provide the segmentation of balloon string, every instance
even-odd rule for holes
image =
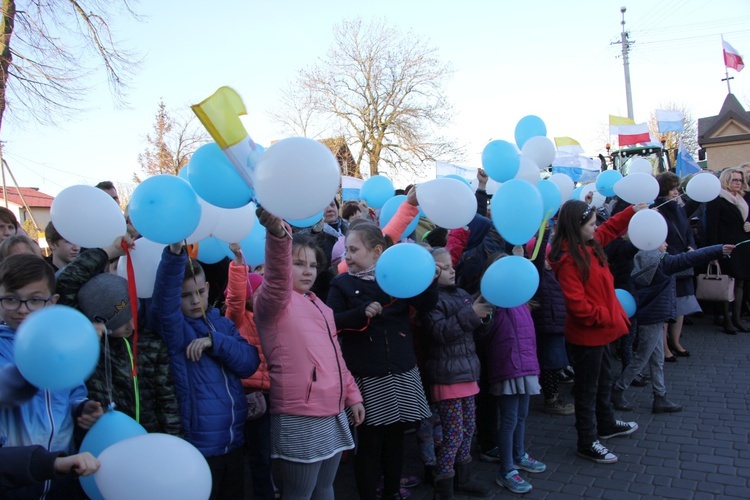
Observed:
[[[140,399],[138,379],[136,374],[133,378],[134,391],[135,399],[135,418],[136,422],[140,423]],[[130,345],[127,339],[123,337],[130,359],[131,367],[135,368],[136,362]]]
[[[110,410],[114,408],[115,405],[113,400],[112,391],[111,359],[108,330],[107,331],[105,325],[104,342],[104,357],[105,379],[105,383],[107,391],[108,397],[108,407]]]
[[[533,261],[536,259],[542,243],[542,237],[546,228],[549,218],[551,214],[551,211],[548,211],[545,216],[539,228],[536,242],[534,250],[529,260]]]
[[[680,194],[676,197],[671,199],[669,199],[659,205],[655,207],[650,207],[653,209],[657,209],[664,205],[665,205],[682,197],[682,194]]]
[[[134,361],[132,364],[132,377],[137,377],[137,355],[138,333],[138,300],[135,275],[130,249],[126,241],[123,238],[121,245],[124,250],[126,255],[127,269],[128,290],[133,323],[133,357]]]
[[[736,247],[742,244],[744,244],[750,242],[750,238],[749,240],[745,240],[735,244],[734,246]]]

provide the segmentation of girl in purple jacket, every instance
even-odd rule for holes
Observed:
[[[533,487],[519,475],[518,468],[533,473],[543,472],[546,468],[544,464],[530,457],[524,447],[525,423],[528,412],[530,396],[541,393],[538,377],[540,371],[536,353],[536,338],[533,321],[528,306],[524,304],[513,308],[495,308],[494,315],[486,341],[488,356],[490,391],[496,398],[500,420],[499,431],[499,444],[501,469],[496,479],[497,483],[515,493],[526,493]]]

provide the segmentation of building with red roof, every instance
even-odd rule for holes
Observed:
[[[54,197],[44,193],[33,187],[20,187],[22,188],[10,187],[4,188],[0,186],[0,206],[6,207],[15,214],[22,228],[25,221],[33,218],[36,223],[39,230],[43,232],[45,227],[50,221],[50,210]],[[30,234],[33,239],[37,239],[36,235]],[[27,211],[24,201],[25,201],[29,208]]]

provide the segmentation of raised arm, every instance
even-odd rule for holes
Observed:
[[[396,213],[388,223],[383,230],[384,235],[390,237],[393,242],[399,241],[402,235],[408,226],[419,213],[418,204],[416,196],[416,187],[409,192],[406,200],[400,205]]]
[[[167,345],[171,355],[183,355],[187,344],[183,334],[185,321],[181,311],[181,301],[182,287],[187,259],[187,254],[180,244],[176,245],[173,244],[165,248],[157,271],[152,299],[150,305],[150,326],[160,335]]]
[[[290,302],[293,287],[292,276],[292,240],[287,236],[288,226],[280,219],[260,208],[258,212],[259,221],[267,228],[265,247],[266,260],[265,265],[264,282],[254,297],[254,316],[257,324],[273,322],[283,311]]]

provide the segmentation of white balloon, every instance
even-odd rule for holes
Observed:
[[[420,207],[424,212],[425,216],[438,226],[448,229],[454,229],[466,226],[473,219],[477,209],[476,199],[471,189],[464,183],[458,180],[449,178],[440,178],[417,185],[417,197]]]
[[[528,158],[522,156],[520,159],[520,164],[518,172],[515,177],[517,179],[522,179],[527,181],[533,184],[533,185],[537,185],[540,180],[540,171],[538,165],[532,160]]]
[[[569,200],[575,188],[574,183],[571,177],[565,174],[561,173],[554,173],[547,179],[552,182],[557,186],[561,193],[562,203],[564,203]]]
[[[545,168],[551,165],[555,158],[556,150],[553,142],[545,136],[536,136],[528,139],[524,144],[521,151],[523,156],[531,160],[541,168]]]
[[[218,206],[213,205],[199,197],[198,198],[199,203],[201,206],[201,217],[198,226],[195,230],[185,241],[189,244],[193,244],[198,242],[211,235],[218,224],[221,217],[221,210]]]
[[[692,200],[700,202],[708,202],[713,200],[718,197],[721,190],[721,182],[715,175],[706,172],[697,174],[690,179],[686,187],[686,193]]]
[[[313,216],[325,208],[337,193],[340,182],[340,166],[332,152],[320,142],[310,139],[298,137],[292,137],[280,141],[267,148],[259,160],[255,172],[254,186],[257,200],[262,207],[274,215],[286,219],[300,220]]]
[[[228,243],[239,242],[249,235],[254,225],[256,205],[252,202],[243,207],[232,209],[220,209],[220,218],[218,223],[213,232],[213,236],[220,240]]]
[[[93,186],[81,185],[75,185],[64,189],[53,200],[50,211],[50,216],[55,228],[64,239],[78,246],[88,248],[101,248],[112,244],[115,239],[126,234],[126,222],[120,208],[110,195],[104,191]]]
[[[129,251],[134,271],[137,296],[144,299],[152,297],[156,276],[158,266],[160,262],[165,245],[151,241],[145,238],[140,238],[135,241],[135,247]],[[121,256],[118,262],[117,274],[123,278],[128,279],[127,270],[127,256]]]
[[[659,185],[656,179],[651,175],[643,173],[634,173],[624,177],[615,184],[613,188],[617,196],[628,203],[635,204],[642,202],[651,202],[658,196],[659,190]]]
[[[638,157],[631,160],[628,166],[628,174],[639,173],[644,173],[649,175],[653,175],[653,166],[650,161],[642,157]]]
[[[629,238],[632,244],[638,249],[647,251],[657,249],[666,241],[668,230],[667,224],[663,216],[655,210],[645,209],[636,213],[630,221],[628,231]]]
[[[101,466],[94,476],[99,491],[106,500],[127,500],[138,499],[143,500],[171,498],[189,500],[207,500],[211,494],[212,478],[210,469],[205,458],[193,445],[182,439],[171,435],[156,433],[151,433],[126,439],[108,447],[98,456]]]
[[[583,186],[580,193],[580,200],[584,202],[589,192],[592,192],[593,194],[591,205],[598,209],[601,208],[606,200],[606,197],[597,191],[595,183],[590,183]]]

